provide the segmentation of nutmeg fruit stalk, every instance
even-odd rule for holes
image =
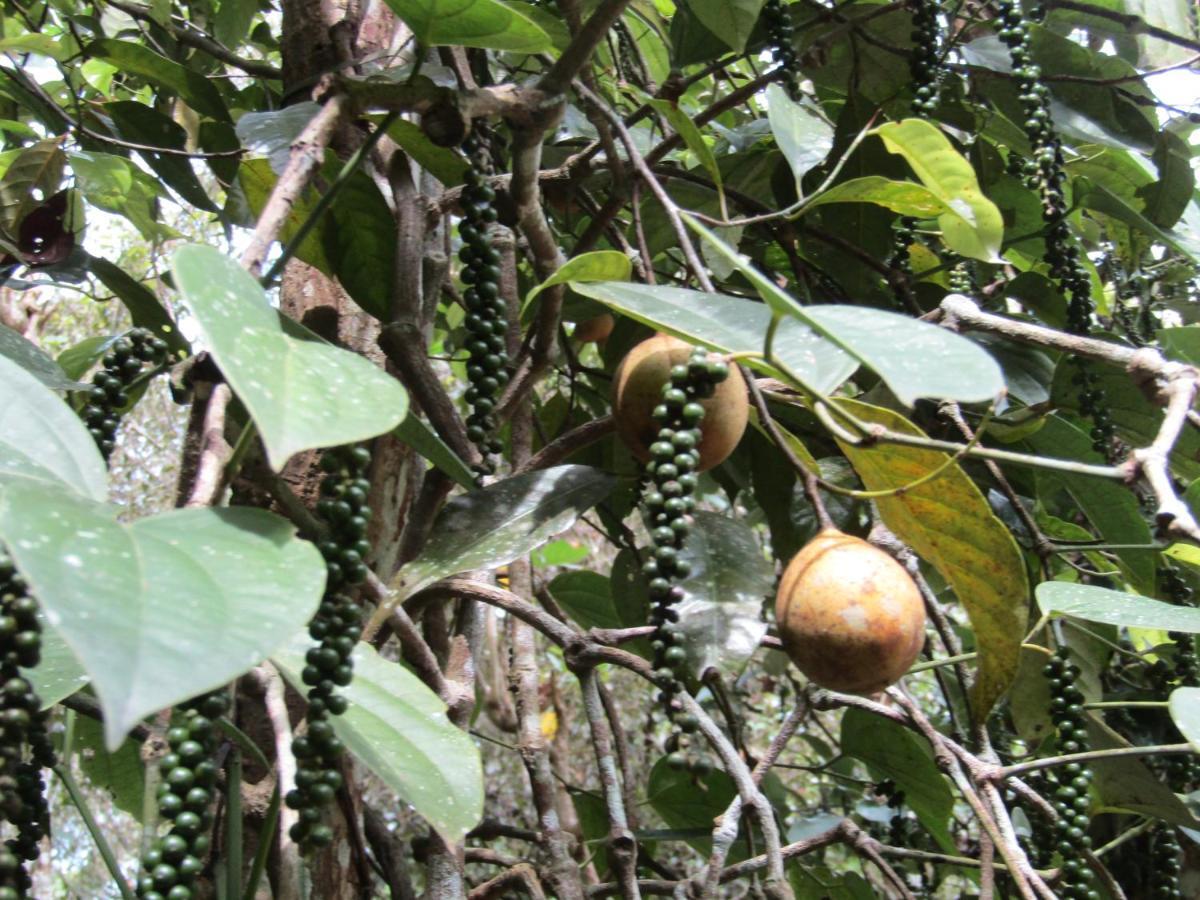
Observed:
[[[862,539],[826,528],[801,549],[784,570],[776,598],[776,618],[781,640],[789,657],[808,678],[820,686],[843,693],[866,694],[878,692],[897,681],[910,667],[924,644],[925,609],[919,589],[902,566],[885,553]]]
[[[635,346],[622,361],[614,376],[613,411],[618,435],[640,461],[647,462],[651,459],[650,446],[656,441],[660,425],[652,413],[663,401],[662,389],[669,382],[673,366],[687,365],[693,350],[692,346],[672,336],[659,334]],[[696,471],[705,471],[721,463],[734,451],[744,432],[748,421],[749,407],[744,380],[736,367],[730,367],[727,377],[716,386],[712,396],[699,401],[704,410]]]

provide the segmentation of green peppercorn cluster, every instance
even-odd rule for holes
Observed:
[[[153,366],[161,365],[167,356],[168,345],[145,328],[134,328],[125,335],[117,339],[102,359],[103,368],[94,375],[83,413],[84,419],[103,456],[108,459],[114,449],[116,432],[119,426],[121,412],[129,405],[128,387],[141,375],[146,362]]]
[[[173,824],[168,832],[158,839],[142,859],[143,874],[138,878],[137,893],[144,900],[190,900],[197,895],[196,882],[211,844],[210,832],[213,822],[212,804],[217,786],[218,765],[214,760],[220,738],[216,723],[229,709],[229,695],[224,689],[201,696],[176,708],[174,723],[166,733],[169,750],[159,761],[158,807],[160,816]]]
[[[706,350],[695,348],[687,363],[673,366],[653,415],[660,429],[649,450],[651,458],[644,471],[653,484],[643,497],[654,547],[653,556],[643,564],[652,605],[651,622],[656,628],[652,640],[655,681],[661,691],[660,698],[678,732],[671,737],[667,764],[701,775],[712,769],[709,760],[691,747],[691,738],[700,723],[683,709],[677,696],[684,688],[686,657],[676,604],[685,596],[678,583],[690,574],[690,565],[680,556],[693,522],[701,426],[706,411],[699,401],[711,397],[717,386],[729,376],[727,363],[709,360]]]
[[[911,284],[913,276],[910,255],[910,248],[915,239],[917,221],[914,217],[900,216],[893,226],[893,236],[892,251],[887,262],[888,269],[892,272],[891,282],[899,305],[904,309],[907,305],[905,301],[906,295],[911,293]]]
[[[1091,770],[1081,763],[1068,763],[1047,777],[1048,787],[1053,790],[1052,801],[1058,816],[1056,824],[1056,848],[1061,858],[1062,877],[1058,894],[1065,900],[1091,900],[1100,896],[1091,886],[1094,874],[1085,861],[1084,854],[1091,846],[1091,838],[1087,833],[1089,825]],[[1083,705],[1084,697],[1076,683],[1080,673],[1079,667],[1069,662],[1070,649],[1061,645],[1043,669],[1051,694],[1050,715],[1055,727],[1055,750],[1061,754],[1073,754],[1088,750],[1089,742]]]
[[[497,425],[492,414],[501,389],[508,380],[506,340],[508,324],[506,303],[500,292],[500,256],[489,240],[488,229],[497,219],[494,190],[486,181],[488,169],[487,157],[481,144],[473,134],[464,142],[463,147],[469,161],[461,203],[462,217],[457,230],[463,245],[458,254],[462,264],[461,279],[467,286],[463,294],[466,313],[464,324],[470,335],[466,345],[469,355],[467,374],[469,385],[465,397],[471,411],[466,423],[468,438],[479,447],[484,460],[477,474],[481,477],[494,471],[493,457],[502,451],[502,443],[492,435]]]
[[[298,821],[292,826],[291,836],[304,850],[328,845],[334,836],[331,828],[322,822],[323,809],[330,804],[343,781],[339,766],[344,747],[334,731],[331,717],[344,713],[348,700],[337,690],[349,685],[353,676],[352,654],[361,632],[361,612],[356,602],[343,590],[364,581],[368,573],[364,559],[370,548],[366,538],[370,512],[366,504],[369,484],[365,477],[371,458],[366,447],[340,447],[327,451],[320,462],[326,475],[321,484],[321,497],[316,511],[330,524],[330,536],[319,545],[328,565],[327,591],[317,612],[309,624],[309,636],[319,643],[308,651],[301,678],[308,687],[307,733],[293,740],[293,751],[298,763],[295,788],[285,797],[289,807],[298,811]]]
[[[1041,69],[1032,59],[1029,29],[1019,5],[1011,0],[998,0],[999,38],[1008,46],[1025,118],[1024,130],[1033,148],[1032,157],[1023,164],[1022,173],[1026,186],[1040,193],[1045,226],[1046,259],[1051,276],[1061,287],[1068,300],[1067,329],[1076,334],[1085,335],[1089,332],[1094,311],[1090,279],[1082,262],[1079,248],[1074,244],[1066,217],[1068,209],[1064,188],[1066,180],[1061,140],[1055,131],[1050,112],[1050,91],[1041,81]],[[1079,388],[1080,409],[1092,422],[1091,435],[1094,449],[1107,455],[1112,455],[1115,432],[1104,393],[1097,385],[1098,378],[1083,359],[1073,356],[1070,361],[1077,367],[1071,382]]]
[[[970,265],[964,261],[954,266],[950,271],[948,279],[951,292],[972,296],[975,292],[976,286]]]
[[[912,22],[911,38],[913,46],[908,60],[914,88],[913,111],[918,116],[932,115],[936,110],[939,102],[943,69],[941,58],[943,37],[939,16],[939,4],[933,0],[909,0]]]
[[[1163,824],[1155,831],[1151,855],[1150,890],[1148,897],[1154,900],[1180,900],[1183,896],[1180,887],[1181,849],[1173,827]]]
[[[17,834],[0,847],[0,900],[16,900],[27,896],[31,882],[23,864],[38,859],[40,842],[49,832],[49,817],[44,795],[42,769],[54,765],[55,755],[46,727],[46,715],[32,686],[21,672],[21,668],[32,668],[40,662],[41,630],[37,617],[37,602],[29,594],[10,557],[0,547],[0,716],[0,818],[14,826]]]
[[[786,4],[783,0],[767,0],[762,8],[761,15],[769,46],[774,62],[779,65],[783,84],[790,97],[797,98],[799,89],[797,74],[798,70],[798,58],[793,42],[794,26]]]

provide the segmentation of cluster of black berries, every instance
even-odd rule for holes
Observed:
[[[93,386],[88,393],[83,415],[89,430],[106,460],[110,456],[115,445],[115,438],[122,411],[129,405],[128,386],[141,375],[145,362],[155,366],[161,365],[167,355],[168,345],[145,328],[134,328],[125,335],[117,339],[102,359],[103,368],[91,379]]]
[[[903,808],[906,798],[905,792],[899,789],[891,779],[885,779],[874,786],[875,795],[885,798],[888,806],[893,812],[889,822],[887,842],[893,846],[901,847],[906,846],[908,838],[908,825],[907,820],[903,813]]]
[[[220,739],[217,722],[229,709],[229,694],[222,689],[201,696],[176,708],[174,725],[166,733],[169,750],[159,761],[158,807],[160,816],[172,822],[168,832],[158,839],[142,859],[143,874],[138,878],[137,893],[144,900],[189,900],[197,895],[195,884],[211,845],[210,831],[213,823],[212,803],[217,785],[218,766],[214,759]]]
[[[308,688],[307,733],[293,740],[293,752],[298,762],[295,787],[285,799],[289,807],[298,811],[299,817],[291,832],[292,839],[306,849],[328,845],[334,833],[322,820],[322,809],[331,802],[342,783],[340,760],[345,747],[335,733],[331,718],[346,711],[347,699],[336,689],[350,685],[353,675],[352,655],[361,631],[361,612],[355,600],[337,588],[361,583],[368,574],[363,560],[370,549],[366,537],[370,511],[366,504],[369,482],[364,478],[372,457],[365,447],[343,447],[327,450],[320,463],[327,474],[321,485],[322,498],[316,509],[330,525],[330,536],[319,545],[330,569],[326,593],[317,612],[309,624],[309,634],[319,644],[308,651],[302,679]]]
[[[1045,230],[1046,260],[1051,276],[1061,287],[1068,300],[1068,329],[1075,334],[1088,335],[1094,310],[1089,276],[1081,260],[1080,250],[1073,242],[1067,220],[1068,206],[1064,189],[1066,176],[1061,140],[1055,131],[1050,112],[1050,91],[1041,81],[1041,69],[1032,59],[1029,29],[1020,6],[1011,0],[998,0],[999,37],[1008,46],[1025,118],[1024,129],[1032,147],[1032,157],[1023,164],[1022,173],[1026,186],[1040,193]],[[1114,453],[1113,442],[1115,431],[1103,393],[1096,385],[1097,379],[1081,358],[1071,358],[1077,369],[1071,380],[1080,390],[1080,409],[1092,422],[1091,436],[1095,450],[1110,456]]]
[[[783,84],[789,96],[795,99],[798,95],[798,59],[793,41],[794,25],[784,0],[767,0],[762,8],[761,14],[773,60],[779,65]]]
[[[489,240],[488,229],[497,219],[494,190],[486,181],[488,162],[486,151],[473,134],[464,142],[463,147],[469,161],[461,203],[462,217],[457,230],[463,245],[458,255],[462,263],[461,279],[467,286],[462,295],[467,313],[464,324],[470,335],[466,345],[469,355],[467,374],[470,385],[464,398],[472,410],[467,420],[468,438],[480,448],[484,461],[477,474],[481,477],[494,471],[494,463],[489,458],[502,452],[502,443],[492,435],[497,425],[492,415],[500,390],[508,380],[506,340],[508,325],[506,304],[500,292],[500,256]]]
[[[1149,898],[1156,900],[1180,900],[1183,896],[1180,887],[1180,859],[1181,849],[1173,828],[1169,825],[1163,824],[1156,831],[1153,843]]]
[[[1091,770],[1082,764],[1073,762],[1063,766],[1047,778],[1048,784],[1053,790],[1052,799],[1058,818],[1056,825],[1057,840],[1056,847],[1061,858],[1062,879],[1058,895],[1066,900],[1090,900],[1099,896],[1090,885],[1095,874],[1088,866],[1083,854],[1092,846],[1088,833],[1090,798]],[[1073,754],[1088,750],[1089,742],[1083,704],[1084,696],[1076,684],[1080,671],[1077,666],[1068,662],[1070,651],[1066,646],[1060,646],[1043,669],[1051,691],[1050,715],[1055,727],[1056,751],[1062,754]]]
[[[49,832],[49,816],[44,795],[43,768],[54,766],[55,756],[46,726],[46,715],[32,686],[19,670],[36,666],[40,660],[41,630],[37,617],[37,603],[27,592],[25,584],[8,555],[0,547],[0,818],[16,827],[16,835],[0,847],[0,900],[14,900],[28,896],[30,880],[23,863],[38,859],[40,842]]]
[[[913,47],[910,53],[909,62],[914,88],[913,111],[918,116],[932,115],[936,110],[939,102],[942,73],[942,34],[939,18],[939,4],[933,0],[910,0],[909,5],[912,16],[911,38]]]
[[[651,622],[656,628],[652,641],[655,680],[661,692],[659,698],[678,730],[669,743],[668,765],[702,775],[711,770],[709,759],[691,748],[691,737],[700,725],[696,718],[684,710],[676,695],[684,689],[687,656],[676,604],[685,596],[678,582],[690,575],[690,566],[680,555],[692,526],[702,421],[706,412],[699,401],[712,396],[718,384],[728,377],[727,363],[709,360],[705,349],[696,348],[687,363],[673,366],[653,415],[660,427],[655,441],[649,448],[651,458],[645,473],[655,484],[643,497],[654,546],[653,556],[643,565],[652,605]]]

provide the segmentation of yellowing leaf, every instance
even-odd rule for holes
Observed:
[[[540,721],[540,729],[543,736],[548,740],[553,740],[557,733],[558,727],[558,719],[556,711],[552,708],[546,710],[541,714]]]
[[[1029,583],[1022,556],[1011,534],[993,513],[981,491],[958,465],[952,465],[936,478],[907,491],[876,500],[886,526],[943,576],[967,611],[976,636],[979,655],[978,676],[972,689],[972,713],[981,722],[999,697],[1008,689],[1016,674],[1022,637],[1026,628]],[[943,452],[886,444],[858,448],[841,442],[841,448],[869,490],[892,489],[907,485],[945,463],[947,456]],[[895,412],[854,401],[837,401],[858,418],[906,434],[922,435],[921,430]]]
[[[953,146],[943,132],[929,122],[921,119],[907,119],[902,121],[886,123],[875,130],[890,152],[903,155],[919,179],[948,209],[937,217],[944,239],[949,248],[965,256],[991,262],[997,261],[1004,230],[1002,213],[983,193],[972,166]]]

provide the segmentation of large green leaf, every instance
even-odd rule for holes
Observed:
[[[716,769],[701,777],[674,770],[662,758],[655,763],[650,772],[646,789],[649,802],[669,829],[684,832],[690,845],[706,856],[711,850],[711,834],[717,818],[724,813],[737,794],[733,781],[723,770]],[[745,839],[743,834],[732,855],[734,859],[745,856]]]
[[[395,220],[381,192],[369,175],[358,170],[344,184],[329,212],[329,219],[321,232],[326,254],[332,265],[334,273],[353,300],[374,317],[383,321],[391,320],[390,303],[397,241]]]
[[[92,437],[75,412],[37,378],[5,356],[0,356],[0,483],[7,478],[33,479],[49,487],[60,484],[94,500],[104,500],[107,496],[107,469]]]
[[[389,7],[412,29],[415,39],[425,46],[452,45],[529,53],[545,52],[554,48],[550,36],[528,16],[499,0],[386,0]]]
[[[328,344],[273,310],[263,290],[251,276],[215,248],[190,244],[175,251],[172,261],[175,280],[226,379],[246,407],[259,430],[271,465],[279,471],[293,453],[308,449],[344,444],[367,439],[394,429],[406,417],[408,396],[398,381],[362,357]]]
[[[1153,543],[1153,536],[1135,496],[1125,487],[1112,481],[1065,472],[1039,473],[1038,482],[1057,482],[1062,484],[1106,542],[1121,545],[1149,545]],[[1092,449],[1092,440],[1078,424],[1061,416],[1051,415],[1046,418],[1041,429],[1026,439],[1035,451],[1044,455],[1103,464],[1103,458]],[[1153,549],[1114,549],[1124,572],[1136,589],[1148,594],[1153,593],[1155,582],[1155,562]]]
[[[562,572],[552,580],[549,586],[550,593],[562,608],[583,628],[625,628],[643,625],[647,622],[648,605],[644,596],[638,596],[638,592],[625,590],[615,590],[613,581],[598,573],[585,570]]]
[[[53,390],[76,390],[84,386],[69,378],[58,363],[37,346],[9,327],[0,324],[0,356],[14,363],[36,378],[45,386]]]
[[[1094,792],[1099,802],[1092,812],[1124,812],[1156,818],[1192,829],[1200,828],[1200,822],[1189,812],[1188,808],[1170,788],[1152,774],[1145,764],[1136,758],[1125,757],[1105,758],[1092,759],[1089,764],[1094,774]],[[1123,748],[1131,746],[1122,736],[1095,718],[1088,717],[1087,724],[1091,748],[1098,750]]]
[[[0,229],[15,239],[17,227],[25,215],[57,191],[62,179],[66,158],[61,148],[61,141],[56,138],[48,138],[21,149],[5,170],[0,181]]]
[[[723,41],[736,53],[742,53],[753,30],[765,0],[688,0],[687,5],[695,17],[711,32]]]
[[[787,161],[794,175],[798,196],[804,196],[800,186],[801,180],[807,172],[823,162],[832,148],[834,132],[826,118],[810,105],[793,101],[779,84],[770,84],[767,89],[768,118],[776,143]]]
[[[265,207],[277,180],[268,159],[251,159],[243,161],[238,170],[238,182],[242,189],[251,212],[257,217]],[[327,253],[322,234],[324,229],[319,225],[306,235],[296,248],[295,254],[297,258],[330,277],[334,277],[334,266]],[[306,220],[315,213],[316,199],[311,190],[297,198],[279,232],[279,240],[284,243],[290,243]]]
[[[1114,625],[1195,633],[1200,633],[1200,609],[1175,605],[1151,598],[1091,585],[1055,581],[1039,584],[1035,592],[1038,603],[1043,613],[1050,613]]]
[[[625,253],[613,250],[601,250],[584,253],[567,260],[560,268],[531,290],[527,294],[521,313],[522,324],[527,324],[533,317],[534,301],[540,293],[552,286],[574,282],[590,282],[628,281],[632,270],[632,262]]]
[[[1026,626],[1029,585],[1024,561],[1014,538],[992,511],[983,494],[957,463],[951,465],[936,478],[909,490],[875,500],[884,523],[949,583],[971,620],[979,655],[977,679],[972,689],[973,716],[981,722],[1015,677],[1022,640]],[[947,462],[946,453],[898,445],[853,446],[842,443],[841,448],[869,490],[895,489],[909,484]],[[917,427],[897,413],[851,400],[838,400],[857,417],[906,434],[923,435]]]
[[[947,137],[932,123],[923,119],[906,119],[899,122],[889,122],[875,129],[889,151],[903,156],[923,184],[947,206],[948,210],[937,218],[948,248],[964,256],[989,262],[997,261],[1004,230],[1003,218],[998,208],[982,192],[971,164],[954,149]]]
[[[899,724],[852,707],[843,715],[841,729],[841,752],[864,762],[876,780],[891,779],[905,795],[905,801],[943,849],[952,850],[955,845],[948,828],[954,800],[948,783],[935,764],[927,743]]]
[[[597,469],[579,465],[564,465],[516,476],[454,498],[441,511],[432,527],[431,538],[418,558],[402,568],[393,584],[410,594],[438,580],[460,572],[503,565],[529,552],[572,525],[581,514],[607,496],[616,484],[613,477]]]
[[[182,151],[187,149],[188,136],[186,131],[171,118],[143,103],[132,101],[119,101],[106,104],[104,110],[111,118],[121,137],[128,141],[150,147],[160,147]],[[186,202],[199,209],[215,213],[218,209],[199,181],[188,159],[179,155],[142,150],[141,154],[153,171]]]
[[[593,283],[571,282],[572,290],[604,303],[621,313],[662,331],[721,352],[761,352],[764,334],[771,320],[771,311],[763,303],[719,294],[708,294],[680,288],[615,282]],[[854,372],[857,365],[847,354],[815,334],[798,321],[789,319],[780,323],[776,341],[776,351],[781,361],[798,373],[811,385],[824,392],[832,391]]]
[[[691,565],[691,574],[679,584],[686,596],[676,604],[685,638],[689,669],[698,679],[710,668],[732,678],[737,677],[758,647],[767,627],[761,616],[764,599],[774,593],[774,568],[764,555],[752,528],[742,521],[714,513],[699,511],[694,514],[694,524],[680,556]]]
[[[106,288],[114,293],[126,307],[135,326],[147,328],[166,342],[174,354],[181,357],[190,353],[190,346],[178,329],[170,315],[152,291],[108,260],[91,255],[88,260],[89,270]]]
[[[87,55],[110,62],[124,73],[139,76],[161,88],[173,91],[198,112],[218,120],[229,121],[229,113],[215,85],[202,74],[160,55],[140,44],[101,37],[87,45]]]
[[[1004,387],[1003,375],[994,360],[976,344],[943,329],[899,314],[857,306],[826,305],[802,306],[761,273],[741,254],[690,216],[686,221],[711,249],[749,279],[769,307],[778,315],[795,317],[819,335],[876,371],[901,401],[910,405],[921,396],[972,402],[996,399]],[[918,361],[936,357],[944,364],[937,366],[922,365]]]
[[[88,150],[76,150],[68,155],[76,186],[92,206],[127,218],[147,240],[158,240],[179,236],[178,232],[158,222],[158,201],[164,193],[158,181],[130,160],[117,155]]]
[[[928,188],[914,182],[891,179],[877,175],[869,175],[840,182],[813,198],[808,208],[813,208],[832,203],[872,203],[906,216],[929,218],[945,214],[950,208]]]
[[[1193,746],[1198,754],[1200,751],[1200,688],[1194,687],[1179,687],[1172,692],[1169,701],[1169,707],[1173,720],[1180,732]]]
[[[478,748],[469,735],[448,722],[445,704],[413,674],[399,664],[384,660],[369,644],[359,643],[353,653],[354,679],[342,692],[350,703],[345,713],[333,719],[335,731],[350,751],[406,803],[412,806],[451,845],[458,843],[482,818],[484,794],[481,759]],[[297,690],[305,690],[301,675],[310,641],[302,634],[272,658]]]
[[[181,510],[125,524],[115,521],[117,510],[70,495],[64,490],[14,482],[8,485],[0,502],[0,533],[54,628],[65,640],[88,673],[103,707],[107,745],[114,750],[129,729],[145,715],[231,681],[265,658],[305,624],[318,605],[324,586],[324,562],[312,544],[295,539],[293,526],[269,512],[250,508]]]

